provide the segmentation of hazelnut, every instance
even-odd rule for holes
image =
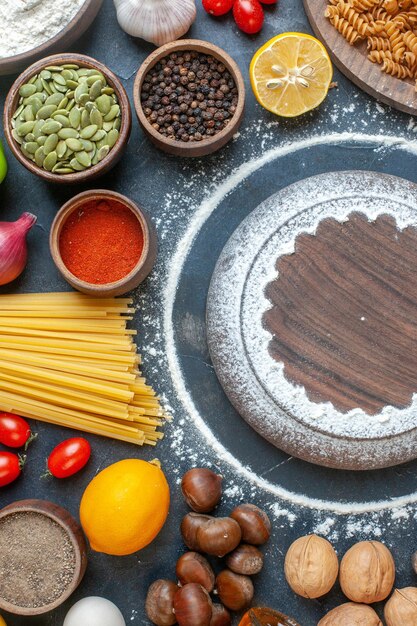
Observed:
[[[176,594],[174,600],[174,608],[176,620],[180,626],[210,626],[212,614],[212,602],[208,593],[201,585],[194,583],[190,583],[179,589]]]
[[[236,574],[229,570],[224,570],[216,577],[216,588],[221,602],[229,609],[233,611],[239,611],[247,607],[253,599],[254,591],[253,583],[249,577]]]
[[[292,618],[274,610],[266,607],[262,607],[258,608],[251,608],[243,617],[238,626],[299,626],[299,624]]]
[[[221,499],[222,489],[222,477],[218,475],[206,468],[194,468],[186,473],[183,477],[181,485],[184,498],[191,509],[196,512],[201,513],[209,513],[215,508]]]
[[[195,552],[187,552],[178,559],[176,566],[176,574],[182,586],[189,583],[197,583],[201,585],[210,593],[213,591],[215,579],[214,573],[208,561],[201,555]]]
[[[357,604],[352,602],[348,602],[339,606],[332,610],[318,622],[317,626],[383,626],[376,612],[370,606],[363,604]]]
[[[333,586],[337,578],[339,566],[337,556],[331,544],[325,539],[314,534],[298,538],[289,548],[285,558],[285,575],[288,583],[294,592],[306,598],[317,598],[329,592]]]
[[[161,579],[154,582],[149,588],[146,600],[145,607],[146,613],[149,619],[157,626],[171,626],[177,622],[174,612],[174,598],[179,588],[173,581]]]
[[[219,604],[213,604],[212,611],[212,616],[210,626],[231,626],[232,622],[231,617],[229,612],[223,605]]]
[[[266,513],[255,505],[251,504],[242,504],[235,508],[230,515],[232,519],[236,520],[241,528],[242,534],[242,541],[252,545],[262,545],[269,539],[271,532],[271,523]]]
[[[245,544],[241,544],[227,557],[226,564],[229,569],[238,574],[251,576],[259,573],[263,567],[264,559],[262,554],[259,549],[254,546]]]
[[[384,600],[391,593],[395,578],[395,565],[392,555],[386,546],[377,541],[363,541],[352,546],[343,557],[340,567],[340,583],[343,593],[351,600],[355,602],[369,604]]]
[[[407,587],[402,589],[396,589],[391,597],[385,605],[384,614],[387,626],[405,626],[417,624],[417,587]]]

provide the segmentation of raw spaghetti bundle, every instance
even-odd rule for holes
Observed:
[[[380,64],[383,72],[401,79],[417,79],[417,0],[330,0],[325,13],[332,24],[351,45],[366,40],[369,61]]]
[[[126,298],[94,298],[76,293],[0,295],[0,410],[17,413],[23,416],[137,444],[154,444],[164,435],[156,429],[162,425],[164,414],[154,390],[147,385],[139,370],[141,359],[133,339],[137,332],[126,327],[133,314],[132,301]]]

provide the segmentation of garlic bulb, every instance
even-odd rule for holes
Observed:
[[[159,46],[177,39],[186,33],[195,19],[196,13],[195,0],[114,0],[117,11],[118,22],[123,30],[130,35],[149,41]]]

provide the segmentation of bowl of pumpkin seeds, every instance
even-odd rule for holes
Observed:
[[[131,128],[131,111],[128,97],[120,80],[105,66],[96,60],[87,56],[73,53],[50,56],[34,63],[19,76],[8,93],[4,109],[4,126],[6,139],[15,157],[31,172],[51,182],[64,183],[78,183],[95,178],[109,171],[120,159],[129,139]]]

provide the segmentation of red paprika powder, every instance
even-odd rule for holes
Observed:
[[[120,202],[113,200],[108,199],[88,201],[72,213],[64,224],[60,236],[59,245],[62,261],[72,274],[83,281],[93,284],[105,284],[114,282],[123,278],[132,271],[139,261],[143,251],[144,242],[142,227],[134,213]]]

